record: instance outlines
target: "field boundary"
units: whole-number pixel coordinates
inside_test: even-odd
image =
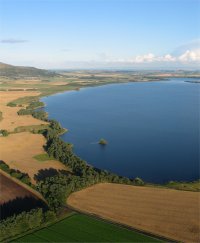
[[[157,239],[162,240],[169,243],[179,243],[181,242],[170,238],[165,237],[158,234],[155,234],[141,229],[130,226],[119,222],[108,219],[96,214],[87,212],[83,210],[84,211],[75,208],[66,204],[68,205],[62,206],[73,211],[84,215],[89,216],[101,221],[115,225],[119,227],[124,228],[129,230],[134,231],[147,236]]]
[[[17,184],[30,192],[35,196],[40,199],[47,204],[47,202],[41,194],[37,191],[31,187],[25,184],[19,180],[13,177],[4,171],[0,169],[0,174],[2,174],[3,175]]]
[[[43,229],[50,227],[50,226],[58,223],[66,219],[66,218],[74,216],[77,213],[75,212],[72,212],[68,213],[68,215],[66,215],[58,219],[53,222],[48,223],[44,225],[41,225],[40,227],[32,229],[27,232],[25,232],[21,234],[14,236],[3,241],[3,243],[13,242],[14,241],[23,237],[34,233]]]

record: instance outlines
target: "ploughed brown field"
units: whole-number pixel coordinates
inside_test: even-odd
[[[67,170],[66,166],[60,162],[55,160],[39,161],[34,158],[34,156],[40,154],[46,153],[43,147],[46,143],[44,136],[40,134],[33,134],[29,132],[20,132],[22,133],[11,134],[6,137],[0,137],[0,159],[10,166],[10,168],[20,170],[20,171],[28,174],[31,178],[34,184],[34,175],[38,173],[39,170],[53,168],[59,170]]]
[[[117,222],[142,230],[183,242],[200,242],[200,193],[198,192],[180,191],[172,189],[165,189],[149,187],[139,187],[119,184],[101,183],[103,184],[98,184],[70,195],[67,202],[71,206],[81,211],[97,215],[103,218]]]
[[[0,205],[1,205],[9,201],[16,199],[17,197],[20,198],[29,197],[33,197],[33,194],[18,184],[13,181],[2,174],[0,172]]]

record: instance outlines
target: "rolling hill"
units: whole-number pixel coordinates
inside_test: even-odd
[[[36,68],[32,67],[16,66],[7,64],[0,62],[0,76],[14,78],[22,78],[27,77],[25,78],[38,77],[53,77],[58,75],[58,74],[52,71],[41,69]]]

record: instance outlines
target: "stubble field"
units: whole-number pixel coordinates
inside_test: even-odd
[[[34,175],[38,173],[39,170],[53,168],[59,170],[66,170],[67,168],[61,162],[54,160],[39,161],[33,157],[36,155],[45,153],[43,146],[45,145],[46,141],[42,134],[33,134],[29,132],[22,132],[19,134],[11,134],[7,137],[0,137],[0,157],[4,162],[10,166],[10,168],[17,169],[22,172],[27,173],[31,178],[34,184]]]
[[[22,107],[11,107],[7,106],[8,103],[16,99],[28,96],[37,96],[41,93],[38,92],[26,91],[9,91],[5,92],[0,92],[0,110],[2,113],[3,118],[0,123],[0,129],[4,129],[9,131],[10,132],[14,131],[15,128],[23,126],[38,125],[44,124],[48,124],[49,123],[34,118],[30,115],[19,116],[17,113],[21,108]]]
[[[170,189],[166,189],[147,187],[138,187],[116,184],[103,183],[88,188],[72,194],[68,199],[67,203],[74,208],[84,212],[90,213],[114,221],[139,229],[183,242],[194,242],[196,243],[200,241],[199,208],[199,202],[200,196],[199,192],[193,192],[181,191]]]

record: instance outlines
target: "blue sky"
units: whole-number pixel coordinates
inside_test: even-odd
[[[200,0],[0,0],[0,61],[18,65],[28,65],[45,68],[108,67],[158,68],[169,67],[197,68],[200,62],[200,51],[199,42],[200,22],[199,18],[200,8]]]

